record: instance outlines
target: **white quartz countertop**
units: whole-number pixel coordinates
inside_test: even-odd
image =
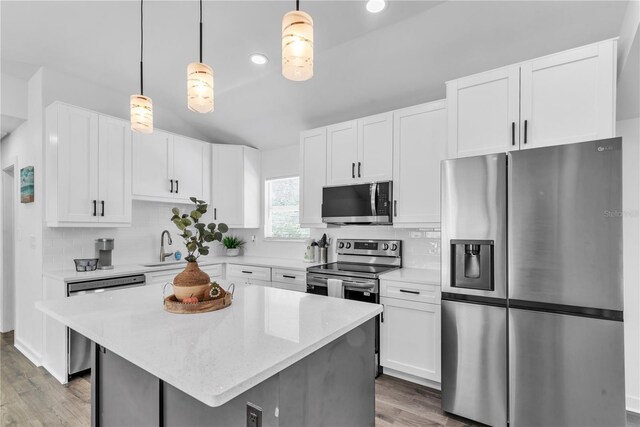
[[[112,269],[108,270],[98,270],[87,272],[78,272],[72,267],[68,269],[47,271],[42,274],[46,277],[67,282],[75,281],[90,280],[113,277],[132,274],[141,274],[149,272],[183,268],[185,260],[181,261],[168,261],[160,265],[156,262],[150,262],[145,264],[117,265]],[[198,260],[200,266],[219,264],[238,264],[288,269],[299,270],[305,270],[308,267],[319,263],[307,263],[301,260],[280,258],[243,256],[231,257],[222,256],[220,257],[203,257]]]
[[[380,280],[390,280],[403,282],[427,284],[440,286],[441,282],[441,273],[439,269],[402,268],[393,270],[380,276]]]
[[[222,310],[199,314],[174,314],[164,311],[162,303],[162,284],[151,284],[146,286],[56,300],[40,301],[35,304],[41,311],[148,372],[206,404],[215,407],[223,404],[324,346],[382,312],[380,305],[259,286],[237,285],[232,306]],[[226,288],[228,281],[222,281],[222,286]]]

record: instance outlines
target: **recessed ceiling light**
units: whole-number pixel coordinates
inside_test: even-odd
[[[263,65],[267,63],[268,62],[268,58],[263,54],[258,53],[254,53],[250,55],[250,60],[255,64],[259,65]]]
[[[376,13],[380,12],[385,9],[386,5],[386,1],[384,0],[369,0],[366,5],[367,10],[371,13]]]

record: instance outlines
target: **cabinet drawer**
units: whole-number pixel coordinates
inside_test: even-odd
[[[300,285],[304,285],[306,290],[306,272],[304,271],[273,268],[272,273],[271,280],[274,282],[279,282],[283,283]]]
[[[381,296],[383,297],[400,299],[418,302],[422,302],[434,304],[440,304],[441,296],[440,286],[415,283],[385,280],[381,280]]]
[[[216,279],[221,279],[223,276],[223,265],[221,264],[218,264],[214,265],[207,265],[200,267],[200,269],[209,275],[211,279],[218,278]]]
[[[265,267],[252,266],[233,264],[227,264],[227,279],[236,278],[243,278],[267,281],[271,281],[271,268]]]

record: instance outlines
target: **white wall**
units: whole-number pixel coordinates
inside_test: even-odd
[[[318,239],[325,233],[332,239],[343,238],[364,238],[397,239],[403,240],[403,265],[407,267],[428,268],[439,268],[440,260],[440,233],[429,233],[429,238],[425,238],[425,232],[420,239],[411,239],[411,230],[394,229],[389,226],[377,226],[373,227],[353,226],[351,227],[334,227],[326,229],[311,229],[311,238]],[[244,249],[244,255],[297,259],[302,259],[305,247],[304,242],[294,242],[272,241],[264,239],[264,228],[247,230],[231,230],[231,232],[241,236],[248,242]],[[274,149],[262,151],[262,217],[264,218],[264,179],[299,175],[299,144]],[[329,261],[335,260],[335,244],[329,247]],[[255,243],[251,241],[253,235],[256,239]]]
[[[1,95],[0,100],[0,110],[3,116],[7,116],[26,121],[28,112],[27,101],[27,81],[4,73],[2,73],[0,79],[0,91]]]
[[[623,273],[624,291],[625,357],[627,409],[640,414],[640,262],[640,118],[617,121],[617,135],[623,137],[623,225],[624,229],[623,242]]]
[[[34,184],[34,202],[28,204],[16,203],[16,252],[15,256],[16,268],[15,286],[16,296],[15,346],[36,364],[40,363],[42,348],[42,315],[34,308],[34,302],[42,298],[42,230],[44,206],[43,137],[42,119],[43,113],[42,93],[43,73],[41,69],[28,81],[28,120],[2,141],[1,146],[3,163],[17,158],[15,173],[18,178],[20,169],[26,166],[34,166],[35,171]]]

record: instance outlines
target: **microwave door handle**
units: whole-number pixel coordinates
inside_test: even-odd
[[[371,212],[372,216],[377,216],[376,202],[377,184],[378,183],[372,183],[370,186],[370,196]]]

